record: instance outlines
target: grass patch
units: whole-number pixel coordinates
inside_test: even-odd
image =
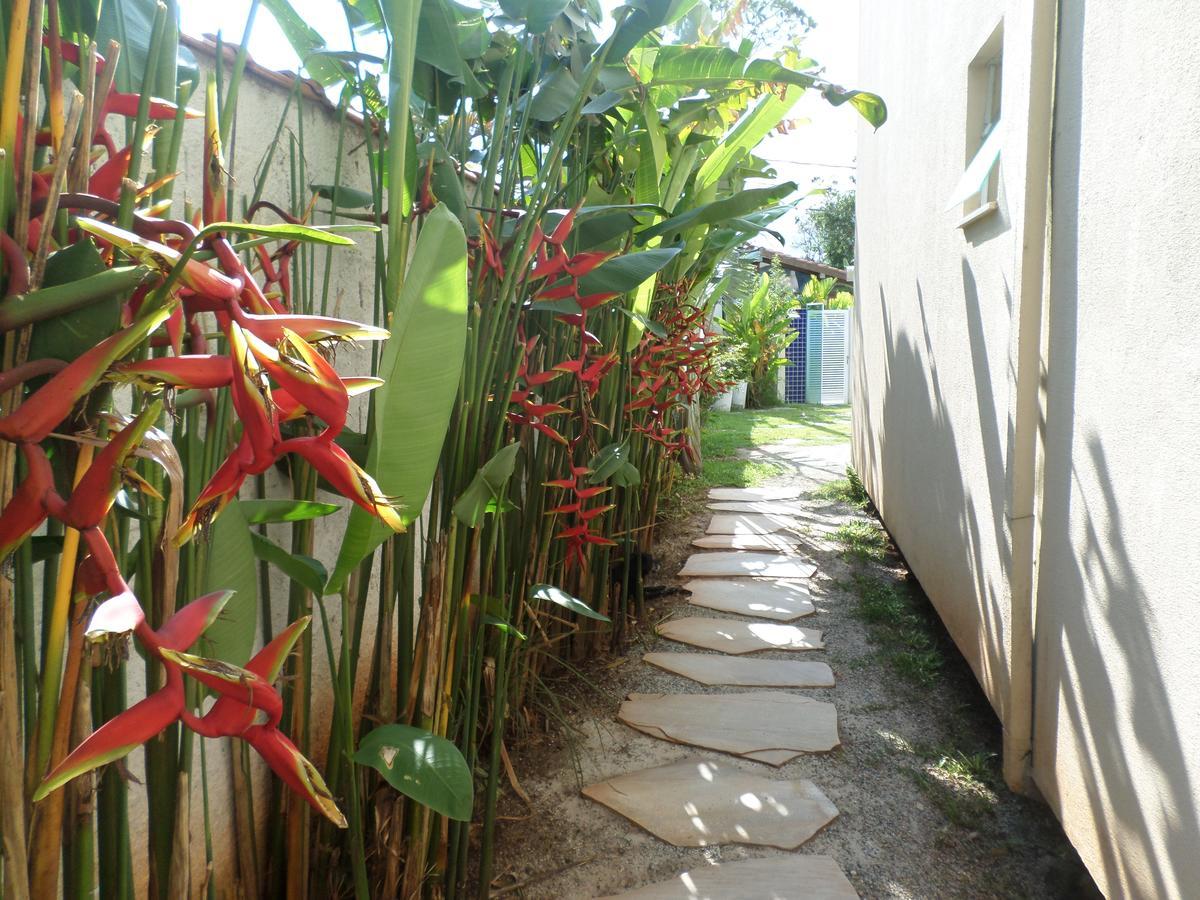
[[[699,479],[706,487],[715,486],[750,487],[767,483],[783,474],[785,469],[775,463],[738,459],[710,459],[705,457],[703,475]]]
[[[883,562],[887,555],[888,541],[886,534],[881,527],[873,522],[862,520],[853,520],[838,527],[832,537],[843,545],[843,556],[849,560],[860,562]]]
[[[784,467],[768,461],[744,459],[738,456],[738,451],[764,444],[792,441],[815,445],[843,443],[849,440],[850,415],[848,407],[811,406],[802,404],[772,409],[707,413],[702,431],[703,472],[698,476],[676,475],[670,491],[660,499],[660,516],[667,521],[692,513],[711,487],[752,487],[765,484],[787,473]]]
[[[997,801],[996,795],[984,785],[969,779],[959,779],[934,766],[909,771],[916,785],[931,803],[954,825],[970,831],[982,831],[991,823]]]
[[[951,749],[940,752],[935,767],[948,777],[978,783],[982,789],[995,783],[996,775],[994,764],[997,754],[981,751],[968,754],[960,750]]]
[[[846,467],[846,477],[821,485],[814,493],[814,497],[844,504],[860,510],[867,510],[870,505],[870,500],[860,479],[852,467]]]
[[[850,407],[834,407],[798,404],[771,409],[708,413],[704,424],[702,443],[705,459],[732,456],[738,450],[762,445],[791,441],[812,445],[828,445],[848,442],[850,438]]]
[[[892,581],[878,577],[859,574],[854,576],[851,589],[859,598],[854,614],[867,625],[872,640],[881,646],[885,659],[901,678],[918,687],[932,687],[936,682],[945,660],[930,630],[926,619],[918,612],[911,596],[906,589]]]
[[[906,649],[897,651],[891,655],[890,663],[902,677],[915,684],[925,686],[933,686],[944,663],[941,653],[935,649],[931,650],[918,650]]]
[[[952,748],[934,748],[921,751],[927,762],[920,770],[910,770],[916,784],[926,796],[954,825],[970,830],[982,830],[989,822],[999,798],[992,787],[998,782],[994,761],[997,755],[987,752],[968,753]]]

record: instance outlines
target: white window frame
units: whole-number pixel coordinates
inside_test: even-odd
[[[1003,24],[1001,20],[981,47],[968,67],[966,125],[967,160],[964,170],[945,207],[946,211],[958,209],[963,217],[958,226],[963,227],[984,217],[998,208],[999,163],[1003,136],[1002,107],[1003,60]]]

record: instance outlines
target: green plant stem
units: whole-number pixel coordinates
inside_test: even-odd
[[[8,297],[0,301],[0,332],[18,329],[37,322],[62,316],[119,293],[125,293],[145,282],[154,274],[151,269],[141,266],[121,266],[108,269],[91,276],[62,284]]]
[[[128,230],[131,224],[136,196],[136,185],[141,177],[142,153],[135,152],[131,155],[126,177],[122,185],[117,225]],[[165,39],[167,8],[160,3],[155,10],[147,59],[145,82],[146,77],[157,70]],[[145,133],[149,118],[151,94],[149,90],[143,90],[140,95],[134,124],[130,142],[140,141]]]

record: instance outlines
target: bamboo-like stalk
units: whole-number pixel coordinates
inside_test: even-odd
[[[142,157],[140,142],[146,130],[149,119],[151,95],[148,90],[143,90],[140,95],[130,140],[136,150],[131,155],[126,177],[122,185],[118,223],[121,227],[128,229],[131,223],[136,195],[136,186],[141,175]],[[150,77],[157,71],[162,52],[166,29],[167,6],[160,0],[156,5],[152,26],[144,80],[154,80]]]
[[[94,874],[95,864],[95,831],[93,821],[93,804],[95,793],[94,778],[90,772],[71,785],[71,810],[73,826],[70,830],[71,837],[70,858],[67,865],[67,871],[70,881],[69,892],[64,894],[82,900],[95,896]],[[72,730],[72,743],[80,742],[91,730],[91,692],[89,678],[78,678],[78,693],[74,704],[75,718]]]
[[[0,96],[0,180],[0,222],[7,222],[13,202],[15,156],[21,93],[22,73],[26,66],[25,49],[31,18],[31,8],[38,0],[27,2],[17,0],[11,6],[3,83],[3,92]]]
[[[47,635],[42,654],[43,664],[37,732],[36,753],[30,758],[31,768],[27,781],[31,786],[41,779],[55,760],[55,744],[64,757],[77,687],[73,680],[78,678],[82,662],[82,621],[70,644],[71,653],[67,655],[67,634],[72,604],[72,588],[81,535],[74,529],[66,528],[58,578],[48,621]],[[32,855],[30,861],[30,887],[33,897],[45,897],[57,895],[65,793],[60,790],[51,795],[39,806],[31,835],[31,845],[38,847],[38,853]],[[94,448],[90,443],[79,447],[73,483],[77,485],[92,462]]]

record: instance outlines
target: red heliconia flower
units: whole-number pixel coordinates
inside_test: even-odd
[[[118,115],[132,118],[136,117],[141,94],[125,93],[111,91],[97,120],[102,122],[107,115]],[[149,105],[149,119],[153,120],[174,121],[178,114],[179,108],[174,102],[158,98],[151,98]],[[183,115],[187,119],[203,118],[203,113],[186,108]]]
[[[171,357],[160,357],[119,364],[108,374],[110,380],[137,384],[140,388],[149,392],[157,392],[165,387],[178,390],[195,389],[213,389],[227,387],[233,379],[233,365],[229,355],[184,355]]]
[[[0,563],[4,562],[12,552],[26,540],[44,522],[48,515],[46,499],[55,489],[52,469],[44,451],[37,444],[27,443],[21,446],[27,465],[28,473],[16,490],[0,515]]]
[[[584,486],[581,481],[582,477],[591,473],[587,467],[572,466],[571,477],[547,481],[544,485],[571,491],[574,499],[549,510],[547,514],[570,515],[575,517],[576,523],[557,533],[554,538],[566,542],[566,563],[568,567],[586,565],[586,548],[590,545],[615,546],[615,542],[592,531],[590,523],[604,513],[613,508],[612,504],[603,505],[587,508],[585,502],[608,491],[610,487],[603,485]]]
[[[80,218],[76,221],[80,228],[117,247],[141,264],[157,268],[167,274],[182,258],[182,252],[165,244],[145,238],[96,219]],[[181,284],[202,296],[213,299],[232,300],[241,293],[243,285],[242,279],[231,279],[214,268],[194,259],[188,259],[179,278]]]
[[[561,248],[567,239],[573,226],[576,217],[583,203],[582,199],[578,204],[569,210],[557,224],[552,234],[545,238],[546,242],[559,248]]]
[[[576,279],[586,275],[613,256],[613,253],[600,251],[580,253],[566,260],[563,267],[568,275]]]
[[[49,773],[35,792],[33,799],[37,802],[75,777],[121,758],[140,745],[154,737],[179,718],[184,702],[183,681],[177,666],[166,666],[167,681],[165,686],[107,722],[86,739]],[[132,592],[127,589],[99,605],[85,633],[93,641],[132,632],[156,655],[162,649],[185,649],[195,642],[216,617],[233,592],[226,591],[213,593],[200,598],[179,611],[156,633],[145,622],[144,614]]]
[[[249,446],[251,463],[257,474],[273,463],[278,456],[276,449],[281,439],[273,405],[269,399],[269,386],[264,372],[250,346],[250,338],[234,321],[226,329],[233,369],[230,391],[231,402],[243,426],[243,441]]]
[[[278,385],[311,413],[324,421],[330,438],[341,432],[345,425],[349,406],[349,395],[343,381],[329,362],[311,345],[292,332],[285,329],[283,338],[275,348],[255,337],[252,332],[243,332],[256,359]]]
[[[343,341],[369,341],[386,340],[390,333],[385,329],[352,321],[315,315],[271,314],[260,315],[244,312],[235,304],[231,310],[234,320],[244,329],[263,341],[269,343],[276,343],[284,338],[287,331],[310,343],[330,340]]]
[[[80,531],[98,527],[110,510],[125,479],[133,474],[125,472],[125,462],[140,445],[146,433],[154,424],[161,412],[161,405],[156,401],[109,439],[104,448],[95,456],[87,470],[74,488],[61,511],[56,511],[54,516],[64,523]]]
[[[285,389],[277,388],[272,391],[271,398],[278,412],[278,421],[283,422],[301,418],[310,411],[305,407]],[[377,388],[384,383],[382,379],[368,376],[349,376],[341,379],[349,397],[353,397]]]
[[[285,629],[243,668],[185,652],[213,622],[233,592],[216,592],[188,604],[156,631],[149,629],[133,593],[126,591],[100,605],[86,631],[91,640],[132,631],[164,665],[166,685],[98,728],[47,775],[33,796],[36,803],[72,779],[121,758],[177,721],[207,737],[242,737],[254,747],[278,776],[339,828],[347,825],[320,774],[277,727],[282,714],[283,701],[273,686],[284,660],[310,619],[302,619]],[[218,692],[219,700],[207,714],[197,718],[187,706],[183,677],[185,673]],[[254,724],[258,712],[266,716],[266,723]]]
[[[87,351],[55,375],[24,401],[15,411],[0,419],[0,439],[15,442],[41,443],[69,415],[76,404],[95,387],[112,364],[129,353],[170,315],[170,307],[162,307],[140,318],[130,326],[115,333]]]
[[[238,443],[202,489],[174,537],[175,544],[180,547],[189,540],[196,531],[205,527],[217,518],[224,509],[237,495],[245,481],[253,472],[253,451],[245,431]]]
[[[484,251],[484,259],[485,267],[500,279],[505,278],[505,271],[501,256],[501,249],[493,234],[492,230],[482,216],[478,216],[480,231],[479,241]]]
[[[133,151],[133,145],[129,145],[111,157],[90,176],[88,183],[88,192],[97,196],[112,200],[119,200],[122,184],[128,171]]]
[[[282,443],[280,449],[284,452],[295,452],[303,458],[343,496],[349,499],[397,532],[405,530],[404,524],[396,508],[394,499],[385,495],[375,480],[352,459],[341,446],[331,441],[317,437],[292,438]]]
[[[226,192],[226,173],[222,152],[218,112],[216,79],[210,76],[207,84],[205,114],[205,135],[203,161],[202,194],[202,210],[204,223],[227,222]]]

